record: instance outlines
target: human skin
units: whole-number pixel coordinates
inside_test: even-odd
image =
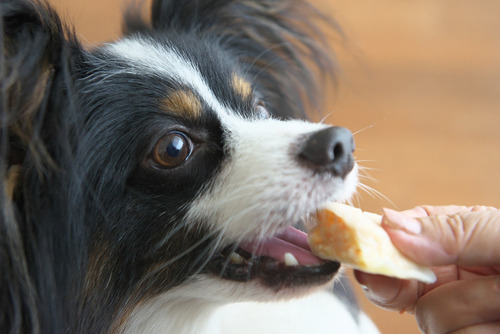
[[[403,280],[355,271],[355,277],[362,286],[367,297],[375,304],[386,309],[414,314],[420,330],[424,333],[470,333],[479,334],[500,333],[500,210],[490,207],[476,206],[472,207],[458,206],[422,206],[401,212],[385,209],[382,224],[396,247],[406,256],[418,263],[432,267],[438,279],[433,285],[410,280]]]

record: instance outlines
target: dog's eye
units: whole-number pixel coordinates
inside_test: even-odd
[[[269,112],[266,108],[265,103],[262,101],[257,101],[254,108],[255,108],[255,113],[259,119],[267,119],[271,117],[270,113]]]
[[[155,147],[152,155],[155,162],[162,168],[174,168],[181,164],[188,159],[192,151],[192,142],[186,135],[180,132],[173,131],[160,139]]]

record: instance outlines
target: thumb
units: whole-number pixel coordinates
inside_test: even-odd
[[[415,217],[385,208],[382,223],[394,244],[404,255],[418,263],[429,266],[436,266],[452,264],[473,266],[478,265],[500,265],[500,210],[492,208],[478,207],[469,208],[459,207],[451,207],[450,211],[461,209],[457,212],[447,212],[446,207],[433,207],[427,206],[415,211],[425,212],[427,216]]]

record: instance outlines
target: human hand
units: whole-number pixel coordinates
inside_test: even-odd
[[[368,299],[383,308],[414,313],[420,329],[423,333],[500,333],[500,210],[489,207],[477,207],[445,206],[441,207],[423,206],[399,213],[385,209],[382,224],[396,247],[409,258],[420,264],[432,266],[438,278],[434,284],[426,284],[415,281],[409,281],[355,271],[356,278],[363,287]]]

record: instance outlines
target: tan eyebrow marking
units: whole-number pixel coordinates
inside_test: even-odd
[[[6,195],[9,200],[12,200],[14,196],[15,191],[19,183],[19,180],[21,172],[21,166],[19,165],[14,165],[9,168],[6,179],[5,190]]]
[[[252,88],[250,83],[246,80],[235,73],[233,73],[232,78],[232,86],[235,92],[239,95],[244,99],[248,99],[251,96],[252,92]]]
[[[194,119],[199,118],[202,112],[202,104],[198,98],[196,97],[194,93],[188,90],[178,90],[173,92],[168,96],[162,100],[162,109],[168,112],[176,114],[180,116],[187,117]]]

